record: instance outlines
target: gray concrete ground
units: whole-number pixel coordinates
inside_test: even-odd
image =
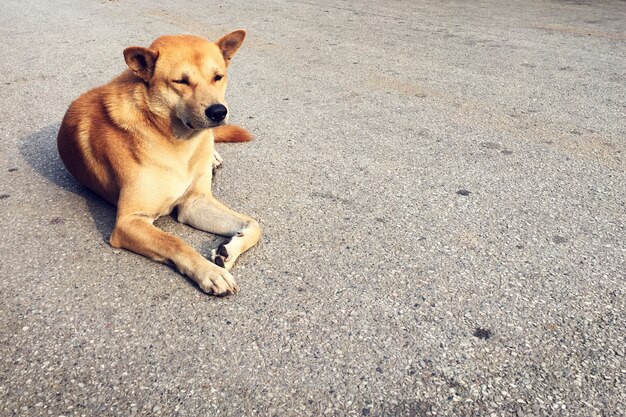
[[[421,415],[623,415],[626,411],[625,314],[626,226],[626,3],[618,1],[328,1],[257,1],[199,2],[6,0],[0,6],[0,137],[0,251],[0,415],[42,416],[141,415],[185,416],[308,415],[416,416]],[[121,51],[129,45],[147,45],[161,33],[193,33],[213,38],[242,26],[250,35],[232,66],[229,95],[234,121],[257,134],[255,143],[218,146],[226,161],[215,182],[216,194],[232,206],[259,219],[265,231],[262,243],[242,257],[234,272],[242,291],[224,300],[208,297],[172,269],[107,245],[115,210],[77,184],[58,162],[54,141],[60,120],[72,99],[125,69]],[[157,223],[207,254],[219,240],[166,218]]]

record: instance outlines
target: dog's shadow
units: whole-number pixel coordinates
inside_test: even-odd
[[[56,137],[61,123],[55,123],[27,136],[21,140],[19,147],[20,154],[29,165],[39,174],[63,190],[71,192],[85,199],[91,216],[98,231],[107,242],[115,224],[116,208],[76,181],[65,168],[58,154],[56,143]]]

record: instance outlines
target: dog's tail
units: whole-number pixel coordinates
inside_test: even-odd
[[[253,135],[247,130],[241,127],[233,125],[224,125],[214,129],[215,142],[245,142],[253,140]]]

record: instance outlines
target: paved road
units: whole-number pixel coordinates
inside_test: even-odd
[[[162,2],[7,0],[0,7],[1,150],[0,155],[0,415],[320,416],[511,415],[624,415],[626,411],[626,121],[626,4],[622,1],[372,1],[294,1]],[[262,243],[242,257],[234,273],[242,288],[239,295],[224,299],[209,298],[172,269],[107,245],[115,210],[74,182],[57,159],[54,142],[59,123],[71,100],[90,87],[104,83],[124,68],[123,47],[147,44],[164,33],[195,33],[213,38],[241,26],[250,34],[232,66],[229,99],[236,123],[249,127],[258,137],[254,143],[219,146],[226,163],[215,181],[216,194],[230,205],[259,219],[265,231]],[[157,223],[207,254],[219,240],[166,219]]]

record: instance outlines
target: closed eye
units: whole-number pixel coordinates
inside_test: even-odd
[[[189,80],[185,78],[183,78],[176,80],[172,80],[172,82],[178,84],[189,85]]]

